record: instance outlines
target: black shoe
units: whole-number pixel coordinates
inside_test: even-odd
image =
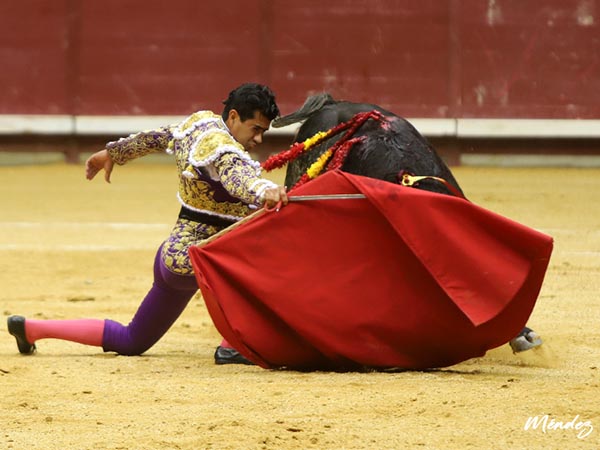
[[[9,333],[15,337],[20,354],[31,354],[35,352],[36,348],[35,344],[32,344],[27,341],[25,331],[25,318],[22,316],[10,316],[7,320],[7,324]]]
[[[219,365],[226,364],[238,364],[253,365],[255,364],[243,356],[235,349],[218,346],[214,354],[215,364]]]

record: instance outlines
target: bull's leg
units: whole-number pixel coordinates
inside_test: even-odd
[[[542,345],[542,340],[540,336],[534,331],[528,327],[524,327],[518,335],[509,342],[514,354],[515,353],[522,352]]]

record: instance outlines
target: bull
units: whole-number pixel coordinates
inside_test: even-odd
[[[300,109],[288,115],[276,119],[271,126],[277,128],[303,122],[295,137],[295,142],[303,142],[315,135],[349,121],[358,114],[373,111],[380,113],[380,120],[366,120],[354,133],[355,142],[339,168],[345,172],[401,184],[404,175],[428,176],[419,180],[416,188],[447,195],[459,195],[464,197],[464,193],[449,168],[426,139],[405,119],[374,104],[335,100],[331,95],[324,93],[309,97]],[[341,133],[323,141],[309,152],[304,152],[297,158],[288,164],[285,180],[286,186],[291,187],[296,185],[306,171],[327,149],[332,148],[341,137]],[[518,335],[509,342],[513,352],[521,352],[541,345],[542,341],[538,334],[526,326]]]

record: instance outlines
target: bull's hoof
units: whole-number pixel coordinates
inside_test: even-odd
[[[519,334],[519,335],[510,341],[509,343],[513,353],[517,353],[529,350],[542,345],[542,339],[536,332],[526,326]]]

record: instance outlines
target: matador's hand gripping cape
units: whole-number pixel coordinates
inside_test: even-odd
[[[414,189],[378,180],[335,171],[325,174],[293,191],[295,195],[320,194],[363,193],[366,199],[293,202],[279,211],[261,214],[202,247],[191,247],[190,253],[198,282],[209,312],[219,332],[243,355],[264,368],[323,369],[351,369],[360,367],[421,369],[448,366],[484,354],[489,349],[502,345],[518,334],[530,316],[540,290],[552,250],[552,238],[459,198]]]

